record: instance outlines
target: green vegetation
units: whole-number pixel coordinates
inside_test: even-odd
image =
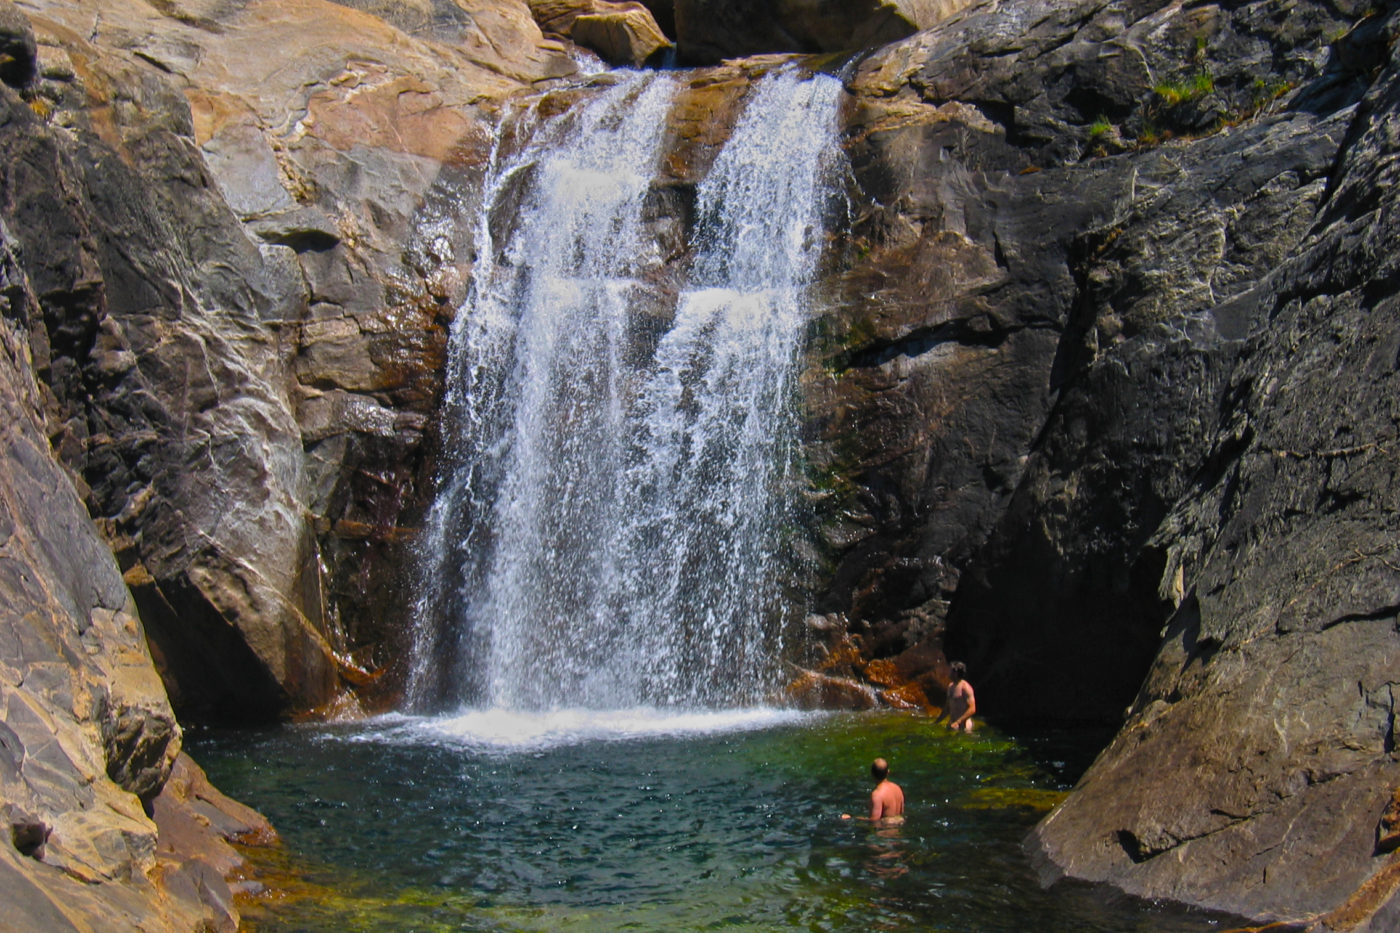
[[[1280,78],[1272,81],[1266,81],[1263,77],[1255,79],[1252,86],[1252,97],[1255,114],[1270,103],[1285,95],[1294,88],[1294,83]]]
[[[1153,89],[1154,94],[1169,106],[1198,100],[1214,92],[1215,88],[1213,77],[1208,70],[1203,69],[1194,76],[1182,82],[1165,82],[1155,85]]]
[[[1052,809],[1068,796],[1067,791],[1034,787],[1008,787],[994,786],[977,788],[967,793],[958,803],[964,809],[996,810],[1001,809],[1022,809],[1046,812]]]
[[[1088,134],[1090,143],[1104,139],[1114,130],[1114,126],[1105,116],[1100,116],[1096,121],[1089,126]]]
[[[808,344],[811,349],[810,358],[820,361],[821,366],[828,375],[839,377],[849,369],[851,356],[857,351],[872,344],[876,334],[875,324],[863,315],[849,315],[832,312],[817,318],[809,328]]]
[[[1203,65],[1206,59],[1207,45],[1207,38],[1203,35],[1197,35],[1195,38],[1193,61]]]
[[[1085,143],[1085,157],[1093,156],[1099,157],[1108,155],[1110,151],[1122,151],[1122,146],[1118,136],[1117,128],[1106,116],[1100,115],[1088,128]]]

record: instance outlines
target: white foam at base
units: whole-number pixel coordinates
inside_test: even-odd
[[[362,729],[344,738],[353,741],[375,741],[396,744],[424,744],[459,745],[474,749],[508,752],[531,751],[595,742],[657,737],[690,737],[759,730],[820,717],[821,713],[786,709],[758,708],[705,711],[681,711],[642,707],[618,710],[565,709],[542,712],[526,712],[502,709],[466,710],[435,717],[419,717],[393,713],[367,721]]]

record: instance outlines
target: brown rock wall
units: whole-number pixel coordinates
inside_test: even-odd
[[[36,0],[22,6],[38,26],[39,79],[31,93],[45,126],[74,134],[71,150],[51,136],[13,140],[19,168],[10,218],[49,267],[32,270],[47,308],[39,373],[52,388],[56,444],[90,487],[89,500],[126,568],[178,707],[204,716],[268,716],[321,705],[388,655],[385,619],[403,543],[400,515],[416,503],[424,424],[438,397],[445,323],[462,295],[473,235],[455,219],[491,144],[487,122],[495,102],[528,84],[574,70],[559,45],[544,40],[523,2],[383,6],[313,2],[106,4],[102,10]],[[344,411],[380,413],[385,417],[326,421],[322,399]]]
[[[200,925],[231,931],[238,921],[229,899],[212,898],[173,879],[204,871],[186,846],[157,853],[158,828],[144,808],[160,797],[177,762],[181,732],[148,652],[142,625],[116,562],[80,500],[74,478],[61,467],[45,433],[45,409],[54,406],[51,394],[35,377],[31,338],[44,332],[42,299],[25,271],[8,213],[0,225],[0,424],[0,666],[0,891],[5,925],[18,929],[71,930],[188,930]],[[0,101],[30,135],[39,133],[35,119],[10,88],[0,88]],[[0,188],[12,196],[13,171]]]

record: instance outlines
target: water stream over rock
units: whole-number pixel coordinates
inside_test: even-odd
[[[630,74],[560,120],[539,122],[528,113],[515,125],[530,138],[516,153],[496,152],[479,229],[484,248],[453,335],[447,408],[448,464],[425,538],[425,579],[409,693],[416,708],[468,705],[521,710],[650,706],[715,707],[757,703],[774,690],[786,630],[798,611],[780,592],[791,513],[796,431],[794,376],[810,307],[807,292],[824,239],[822,214],[836,152],[838,80],[784,68],[757,82],[740,119],[697,192],[689,264],[679,295],[668,298],[646,276],[663,261],[645,226],[647,197],[666,143],[666,113],[677,88],[668,74]]]

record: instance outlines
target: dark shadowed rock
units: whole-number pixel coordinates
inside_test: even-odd
[[[967,5],[967,0],[756,0],[674,0],[675,33],[683,61],[709,65],[725,59],[773,53],[854,51],[871,48],[901,39],[930,26]]]
[[[1035,841],[1065,871],[1154,896],[1159,892],[1260,916],[1294,916],[1325,912],[1387,864],[1377,848],[1377,826],[1400,778],[1394,750],[1400,578],[1395,562],[1394,469],[1396,347],[1400,345],[1400,271],[1388,243],[1397,235],[1391,177],[1400,155],[1392,128],[1400,111],[1400,70],[1393,58],[1360,108],[1309,235],[1262,287],[1265,323],[1247,343],[1222,399],[1219,421],[1200,471],[1164,521],[1153,543],[1165,553],[1164,595],[1179,604],[1123,733],[1095,764],[1074,796],[1036,832]],[[1159,791],[1149,799],[1129,789],[1150,770]],[[1211,872],[1183,873],[1179,866],[1209,864]]]
[[[33,81],[36,71],[37,45],[28,20],[9,0],[3,0],[0,4],[0,81],[15,88],[21,88]]]
[[[1323,7],[1300,9],[1288,24],[1274,23],[1253,6],[1194,12],[1160,3],[1121,7],[983,3],[868,58],[853,79],[849,145],[857,190],[854,222],[827,287],[837,308],[821,322],[807,387],[824,593],[818,607],[871,626],[915,606],[950,619],[950,644],[989,684],[987,708],[1002,715],[1045,709],[1044,696],[1058,697],[1054,715],[1114,719],[1135,692],[1170,607],[1157,597],[1162,557],[1146,543],[1196,467],[1236,353],[1261,316],[1254,289],[1306,234],[1349,121],[1348,98],[1321,89],[1357,88],[1350,70],[1329,58],[1330,41],[1344,25]],[[1154,76],[1194,71],[1216,75],[1215,98],[1241,122],[1192,139],[1142,138],[1162,117]],[[1100,125],[1113,125],[1134,148],[1112,157],[1097,156]],[[1293,98],[1251,98],[1260,75],[1292,90]],[[1331,105],[1283,110],[1289,100],[1325,100]]]
[[[1379,816],[1396,783],[1390,739],[1396,579],[1388,563],[1388,439],[1394,280],[1377,244],[1387,239],[1391,64],[1363,103],[1394,26],[1357,8],[1303,5],[1276,19],[1265,5],[1199,8],[982,2],[865,60],[854,78],[849,144],[857,193],[852,227],[825,285],[834,308],[819,324],[807,386],[822,613],[842,617],[859,656],[844,664],[868,684],[871,660],[904,665],[945,627],[948,653],[971,660],[981,705],[991,716],[1115,720],[1134,703],[1128,728],[1036,839],[1047,874],[1112,882],[1134,893],[1307,922],[1389,876],[1374,854]],[[912,608],[936,621],[912,642],[893,621]],[[936,684],[940,654],[927,652],[922,670]]]

